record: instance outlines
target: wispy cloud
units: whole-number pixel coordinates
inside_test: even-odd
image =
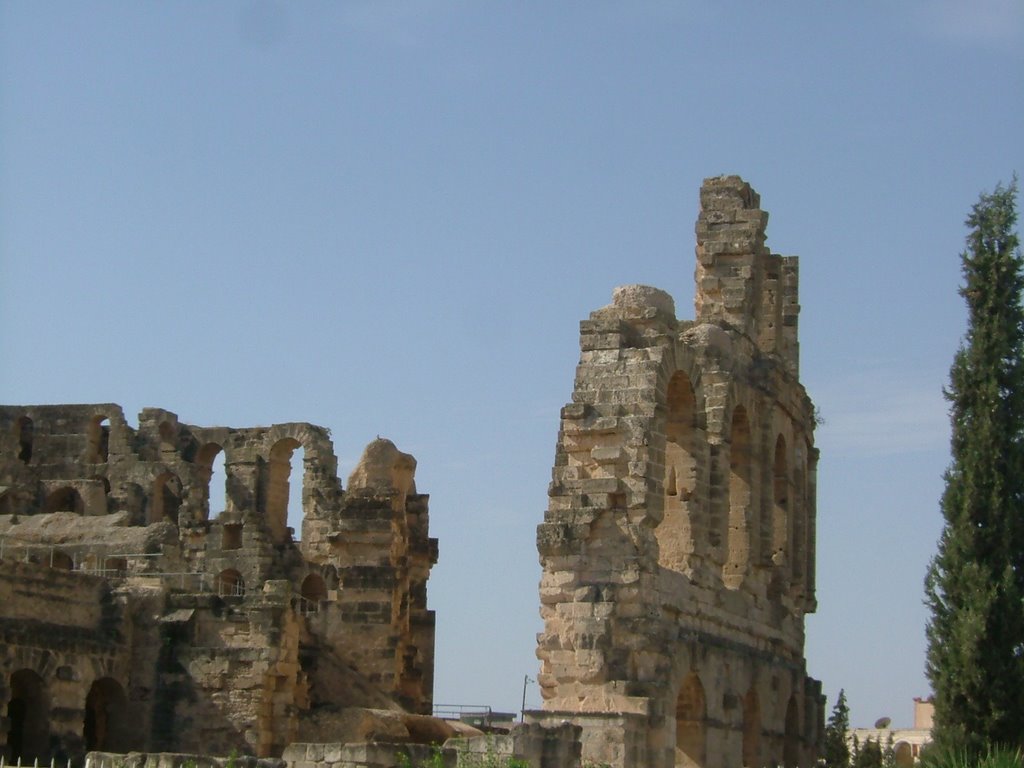
[[[918,20],[927,34],[940,39],[960,44],[989,46],[993,45],[1020,44],[1024,39],[1024,4],[1019,0],[925,0],[915,5],[915,12]]]
[[[852,376],[817,384],[813,396],[823,415],[824,423],[817,431],[817,443],[832,456],[883,457],[923,451],[947,450],[949,440],[948,406],[939,384],[934,381],[923,381],[912,373],[873,365],[870,371],[863,370]]]

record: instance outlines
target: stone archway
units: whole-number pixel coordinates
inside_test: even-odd
[[[697,673],[691,672],[683,681],[676,702],[676,754],[675,765],[681,768],[703,768],[706,762],[706,701],[704,688]]]
[[[11,695],[7,709],[8,726],[7,743],[7,752],[10,760],[15,761],[20,758],[23,764],[49,760],[49,699],[44,680],[32,669],[21,669],[12,674],[10,680]]]
[[[783,768],[798,768],[800,761],[800,743],[799,710],[795,694],[790,697],[786,710],[783,749]]]
[[[748,768],[756,768],[762,765],[760,752],[761,740],[761,719],[759,698],[756,689],[752,686],[744,698],[743,707],[742,765]]]
[[[84,729],[83,735],[86,751],[125,752],[131,750],[130,737],[131,730],[128,725],[128,701],[122,686],[114,679],[106,677],[94,681],[86,697]]]

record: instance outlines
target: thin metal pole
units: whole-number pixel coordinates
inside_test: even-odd
[[[520,722],[524,721],[525,706],[526,694],[527,686],[529,682],[534,682],[528,675],[524,675],[524,679],[523,688],[521,709]]]

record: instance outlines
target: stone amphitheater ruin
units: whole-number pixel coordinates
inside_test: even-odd
[[[167,410],[144,409],[133,429],[117,405],[2,406],[0,431],[0,759],[80,759],[87,751],[279,756],[292,768],[341,768],[396,765],[396,750],[379,742],[439,742],[456,731],[432,718],[434,615],[427,607],[426,584],[439,550],[428,534],[427,498],[414,487],[415,460],[384,439],[372,442],[343,489],[329,435],[322,427],[298,423],[243,429],[188,426]],[[572,402],[562,410],[548,510],[538,530],[542,632],[537,641],[543,704],[496,747],[542,768],[708,766],[813,765],[821,745],[824,707],[820,684],[805,674],[804,615],[814,610],[815,473],[814,409],[798,379],[797,261],[765,249],[766,215],[755,192],[737,176],[705,180],[697,226],[696,321],[677,320],[672,297],[652,287],[626,286],[581,326],[581,355]],[[286,526],[292,453],[302,447],[302,537]],[[220,455],[226,476],[224,509],[211,509],[211,474]],[[445,749],[435,754],[452,766],[465,751]]]

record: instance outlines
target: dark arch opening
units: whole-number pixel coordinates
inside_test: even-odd
[[[800,756],[799,741],[799,711],[796,696],[792,695],[789,700],[787,707],[785,721],[785,732],[783,746],[783,764],[785,768],[798,768]]]
[[[751,438],[749,421],[745,409],[738,405],[734,410],[731,423],[729,457],[728,534],[726,538],[727,550],[722,578],[728,588],[738,588],[746,575],[749,562],[750,546],[750,535],[749,526],[751,499]]]
[[[704,766],[706,762],[706,738],[705,734],[706,718],[706,702],[704,689],[697,674],[692,671],[683,681],[676,701],[676,756],[675,765],[680,766]]]
[[[66,486],[53,491],[48,497],[44,506],[44,513],[65,512],[72,512],[80,515],[84,513],[85,509],[84,502],[77,490],[71,486]]]
[[[10,679],[11,696],[8,705],[8,731],[7,738],[9,758],[14,761],[20,758],[23,764],[38,760],[42,762],[49,760],[49,704],[46,689],[42,678],[31,669],[22,669],[13,673]]]
[[[104,415],[98,415],[90,421],[88,434],[89,440],[87,455],[87,461],[94,463],[102,463],[107,462],[109,453],[110,425],[109,418]]]
[[[178,524],[178,514],[182,501],[182,485],[180,479],[173,472],[163,472],[154,481],[150,508],[149,523],[152,524],[166,520]]]
[[[303,581],[301,587],[301,595],[303,599],[301,603],[303,613],[314,613],[318,611],[320,602],[326,599],[327,595],[327,588],[324,580],[319,574],[309,574]]]
[[[70,571],[74,569],[74,561],[72,557],[66,553],[60,550],[52,550],[50,555],[49,566],[55,569]]]
[[[761,721],[759,701],[756,689],[752,686],[744,698],[743,707],[743,730],[742,753],[743,765],[748,767],[759,766],[763,764],[760,757]]]
[[[169,421],[164,421],[159,424],[158,429],[160,440],[160,452],[177,452],[177,435],[175,429]]]
[[[785,562],[788,548],[789,502],[790,487],[786,440],[781,434],[777,438],[774,451],[773,470],[773,515],[771,537],[771,562],[777,565],[781,565]]]
[[[245,594],[245,584],[242,575],[236,569],[227,569],[218,574],[215,581],[215,589],[218,595],[222,597],[243,597]]]
[[[26,416],[22,416],[16,421],[15,430],[18,440],[18,459],[25,464],[29,464],[32,454],[32,448],[34,433],[34,425],[32,419]]]
[[[127,752],[131,749],[131,730],[128,724],[128,701],[122,686],[114,679],[107,677],[94,681],[87,695],[85,708],[84,737],[86,751]]]

